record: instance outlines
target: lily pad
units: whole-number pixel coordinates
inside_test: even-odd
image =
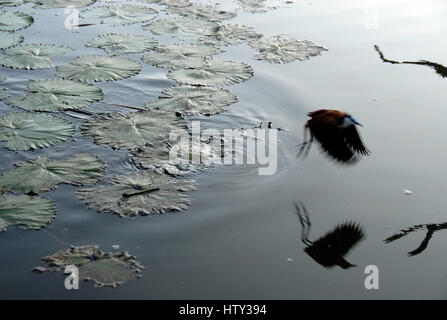
[[[40,157],[16,165],[14,169],[7,171],[0,176],[0,188],[17,193],[30,194],[40,194],[45,192],[54,188],[59,184],[64,183],[79,186],[84,186],[96,184],[103,177],[105,170],[105,164],[103,160],[95,156],[87,154],[79,154],[65,160],[57,161],[47,157]]]
[[[265,0],[238,0],[239,3],[244,11],[252,13],[260,13],[268,11],[268,9],[273,9],[272,7],[268,7],[267,5],[267,1]]]
[[[96,55],[89,55],[85,56],[79,56],[69,64],[56,67],[57,73],[61,78],[85,82],[92,81],[98,82],[101,81],[118,80],[128,78],[137,74],[141,71],[141,65],[137,62],[131,59],[122,57],[115,57]]]
[[[52,146],[56,144],[67,140],[72,137],[75,131],[74,125],[67,120],[46,114],[40,114],[28,112],[14,112],[6,115],[0,118],[0,141],[7,141],[6,147],[13,150],[32,150]]]
[[[53,221],[56,214],[56,209],[54,204],[51,200],[42,198],[24,195],[16,195],[0,194],[0,231],[6,231],[6,228],[10,225],[15,225],[22,229],[40,229],[51,223]]]
[[[27,14],[19,12],[0,11],[0,31],[15,31],[23,29],[28,27],[35,22],[34,21],[33,17]]]
[[[202,114],[207,115],[211,115],[223,112],[225,110],[224,107],[232,104],[238,102],[238,98],[233,94],[227,90],[221,88],[211,87],[181,86],[167,88],[163,93],[168,97],[161,97],[157,100],[146,104],[146,107],[152,109],[158,109],[168,111],[173,111],[182,113],[186,115],[197,115]]]
[[[190,3],[192,4],[188,6],[179,7],[175,6],[171,6],[166,10],[171,13],[181,15],[190,18],[202,19],[208,21],[214,21],[218,22],[236,17],[237,15],[235,12],[227,11],[221,9],[216,5],[206,5],[194,3]]]
[[[109,34],[100,35],[94,39],[90,42],[85,45],[91,47],[95,47],[103,49],[109,54],[117,55],[131,53],[139,53],[155,49],[160,45],[157,40],[153,38],[142,35],[130,34],[123,34],[111,33]]]
[[[0,77],[0,82],[3,82],[6,78],[7,77],[1,76]]]
[[[94,188],[84,189],[77,192],[78,199],[85,201],[88,204],[89,208],[93,208],[101,212],[115,213],[123,217],[134,217],[138,215],[148,215],[154,213],[164,213],[168,211],[180,211],[186,209],[190,204],[190,198],[184,192],[195,190],[195,183],[191,181],[170,178],[168,175],[162,174],[152,171],[139,171],[125,175],[115,176],[111,186],[102,186]]]
[[[167,141],[171,132],[178,131],[183,131],[187,129],[187,124],[185,120],[174,113],[157,110],[147,110],[149,111],[133,112],[126,115],[116,112],[97,116],[89,120],[85,121],[81,127],[81,131],[83,135],[93,138],[96,143],[118,149],[126,149],[131,150],[146,145],[154,145],[163,141]]]
[[[6,89],[0,89],[0,100],[2,100],[8,97],[8,95]]]
[[[199,39],[199,43],[216,46],[229,46],[238,45],[244,43],[248,43],[251,41],[256,41],[263,37],[263,35],[257,32],[251,27],[244,26],[232,24],[222,25],[219,29],[217,33],[213,35],[205,37]]]
[[[161,19],[142,26],[145,30],[146,28],[156,35],[160,35],[173,34],[177,36],[182,39],[191,39],[197,38],[200,36],[206,36],[215,34],[219,30],[219,26],[216,22],[206,21],[201,19],[197,19],[182,17],[177,18],[171,18]]]
[[[24,0],[0,0],[0,6],[18,6],[23,4],[24,2]]]
[[[262,41],[252,42],[249,44],[260,52],[254,56],[259,60],[265,60],[272,63],[288,63],[299,59],[300,61],[308,59],[313,56],[317,56],[327,49],[308,40],[299,40],[278,35],[267,41]]]
[[[69,249],[62,250],[52,255],[42,258],[42,260],[46,265],[43,267],[37,267],[33,270],[40,273],[48,271],[64,271],[67,266],[73,265],[79,268],[79,280],[89,280],[94,281],[96,287],[101,287],[105,286],[116,287],[130,280],[141,277],[141,271],[144,267],[137,261],[135,257],[130,255],[127,251],[123,251],[116,253],[107,253],[100,251],[98,245],[88,245],[86,246],[73,246]]]
[[[49,80],[41,80],[33,81],[28,84],[28,89],[31,93],[25,97],[14,99],[12,99],[6,102],[12,106],[17,107],[27,110],[34,111],[52,111],[54,112],[69,109],[77,109],[85,107],[103,99],[104,95],[101,89],[93,85],[69,80],[55,79]]]
[[[195,68],[172,70],[168,73],[168,77],[180,83],[192,85],[213,86],[227,85],[239,83],[250,79],[254,73],[253,68],[245,63],[211,59],[206,61],[202,66]]]
[[[142,59],[147,63],[162,68],[192,68],[202,66],[206,57],[209,56],[221,53],[222,50],[209,46],[204,45],[182,44],[170,44],[159,47],[155,52],[143,55]]]
[[[27,2],[29,2],[33,3],[35,8],[43,9],[62,8],[77,8],[81,7],[88,6],[96,2],[96,0],[27,0]]]
[[[10,32],[0,31],[0,49],[4,49],[12,47],[18,45],[23,42],[24,38],[22,35],[15,34],[14,32]]]
[[[8,55],[0,60],[0,64],[7,67],[21,69],[48,69],[53,67],[52,61],[56,56],[72,51],[72,49],[67,47],[59,46],[52,44],[23,44],[4,50],[4,53]]]
[[[151,3],[155,3],[160,5],[164,5],[169,7],[173,6],[177,7],[181,7],[190,6],[192,3],[188,0],[139,0],[139,2]]]
[[[102,24],[117,25],[124,25],[148,21],[155,17],[157,11],[151,8],[143,6],[127,5],[123,5],[119,6],[118,5],[114,6],[102,6],[90,8],[82,11],[81,16],[87,19],[100,18]]]

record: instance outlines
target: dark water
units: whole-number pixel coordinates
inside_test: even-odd
[[[401,61],[423,59],[447,65],[447,48],[444,44],[447,24],[443,18],[447,5],[442,1],[386,1],[361,3],[357,1],[298,1],[294,4],[261,14],[240,13],[230,22],[252,26],[266,36],[285,32],[299,39],[308,39],[327,47],[329,51],[307,61],[278,65],[251,59],[255,51],[246,45],[230,48],[220,57],[249,63],[255,69],[255,77],[244,83],[227,87],[240,98],[226,113],[203,120],[202,125],[217,128],[247,127],[271,121],[276,126],[291,130],[278,133],[278,172],[272,176],[259,176],[255,166],[224,166],[194,175],[199,190],[191,193],[192,205],[186,212],[127,219],[90,210],[73,196],[77,188],[63,185],[43,196],[56,200],[58,214],[53,224],[40,231],[21,231],[12,227],[0,235],[0,298],[73,298],[222,299],[381,298],[402,298],[419,299],[447,297],[447,262],[445,258],[446,231],[435,232],[426,250],[410,258],[406,253],[417,248],[425,236],[424,230],[414,232],[387,245],[383,240],[400,230],[417,224],[446,222],[445,122],[447,118],[445,102],[447,82],[428,67],[408,64],[398,65],[383,63],[374,48],[377,43],[387,57]],[[79,291],[69,291],[64,288],[64,276],[59,273],[38,275],[31,272],[42,257],[70,245],[98,244],[105,251],[115,244],[135,255],[146,268],[142,278],[129,282],[117,289],[97,289],[83,282]],[[306,113],[322,107],[350,111],[364,126],[360,132],[372,154],[355,166],[342,167],[329,160],[314,145],[307,160],[296,159],[296,147],[302,138],[302,127],[307,119]],[[312,221],[311,239],[316,239],[343,221],[354,220],[361,224],[367,236],[346,258],[357,267],[346,270],[322,268],[303,251],[299,223],[293,211],[293,201],[302,201],[309,210]],[[84,47],[84,43],[100,33],[125,32],[152,35],[137,25],[125,27],[98,26],[81,28],[77,34],[64,29],[64,10],[34,10],[27,5],[18,8],[37,17],[35,24],[21,33],[27,43],[50,42],[69,46],[77,50],[57,58],[55,64],[67,63],[78,55],[103,52],[99,49]],[[0,154],[0,171],[11,169],[14,163],[47,154],[60,159],[79,152],[91,152],[107,159],[107,176],[100,184],[107,184],[113,175],[133,171],[127,152],[111,150],[94,144],[77,133],[75,139],[44,150],[32,152],[14,152],[3,148]],[[158,96],[161,90],[175,83],[166,78],[166,70],[145,65],[141,74],[126,80],[99,84],[106,96],[106,101],[140,106]],[[54,69],[45,71],[15,71],[3,68],[0,73],[9,79],[3,84],[11,96],[23,96],[28,79],[55,78]],[[364,267],[375,264],[380,270],[380,290],[366,290]],[[89,110],[109,110],[104,102],[91,106]],[[10,113],[13,109],[1,102],[0,115]],[[232,1],[224,0],[221,5],[230,8],[235,6]],[[408,196],[402,194],[405,188],[414,192]],[[82,121],[66,117],[79,126]],[[162,41],[174,41],[168,37],[158,37]],[[138,60],[141,55],[127,55]]]

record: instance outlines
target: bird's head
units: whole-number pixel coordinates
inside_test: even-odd
[[[353,125],[357,125],[363,127],[359,122],[350,115],[345,115],[343,119],[342,126],[343,127],[345,128],[350,126]]]

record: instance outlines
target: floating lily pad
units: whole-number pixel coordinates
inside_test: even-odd
[[[84,82],[93,81],[97,82],[101,81],[118,80],[133,76],[139,73],[142,67],[139,63],[131,59],[122,57],[115,57],[96,55],[88,55],[86,56],[79,56],[69,64],[56,67],[57,73],[59,76],[65,79],[75,80]]]
[[[197,114],[211,115],[223,112],[225,110],[224,107],[232,104],[238,102],[238,98],[233,94],[227,90],[221,88],[211,87],[179,86],[169,88],[162,93],[168,96],[166,97],[161,97],[157,100],[146,104],[146,107],[152,109],[158,109],[168,111],[173,111],[182,113],[186,115],[199,115]]]
[[[18,6],[23,4],[25,2],[22,0],[0,0],[0,6]]]
[[[6,78],[7,77],[1,76],[0,77],[0,82],[3,82]]]
[[[205,62],[202,66],[195,68],[172,70],[168,73],[168,77],[180,83],[192,85],[214,86],[236,84],[247,80],[252,77],[254,72],[252,67],[244,63],[211,59]]]
[[[177,18],[173,18],[161,19],[142,26],[145,29],[149,29],[153,34],[160,35],[173,34],[183,39],[184,38],[186,39],[197,38],[200,36],[214,35],[219,29],[219,25],[215,22],[207,21],[201,19],[197,19],[182,17]]]
[[[82,11],[81,16],[84,18],[89,19],[100,18],[102,24],[117,25],[124,25],[148,21],[155,17],[157,11],[151,8],[143,6],[127,5],[123,5],[119,6],[117,5],[115,6],[102,6],[90,8]]]
[[[214,21],[218,22],[236,17],[237,15],[235,12],[227,11],[221,9],[215,5],[207,5],[192,3],[188,6],[184,6],[180,7],[175,6],[171,6],[166,10],[171,13],[185,16],[191,18],[202,19],[208,21]]]
[[[142,59],[147,63],[162,68],[192,68],[202,66],[206,57],[217,54],[222,52],[222,50],[209,46],[204,45],[182,44],[170,44],[159,47],[155,52],[143,55]]]
[[[0,64],[7,67],[22,69],[48,69],[53,67],[52,60],[57,56],[71,51],[72,49],[67,47],[59,46],[52,44],[23,44],[4,50],[4,53],[8,55],[0,60]]]
[[[272,63],[288,63],[297,60],[305,60],[311,58],[309,57],[320,55],[322,51],[327,51],[327,49],[308,40],[297,40],[293,38],[290,38],[279,35],[273,37],[270,41],[259,41],[250,43],[251,46],[259,51],[259,54],[255,54],[255,58],[259,60],[265,60]]]
[[[252,13],[260,13],[268,11],[268,9],[272,9],[272,7],[268,7],[267,5],[267,1],[265,0],[238,0],[239,3],[244,11]]]
[[[9,100],[7,103],[13,106],[32,111],[59,111],[69,109],[77,109],[89,106],[95,102],[102,100],[104,96],[102,91],[100,88],[93,85],[69,80],[55,79],[49,80],[41,80],[33,81],[28,84],[28,89],[31,93],[25,97]]]
[[[247,43],[251,41],[257,41],[264,36],[260,33],[256,32],[252,27],[243,26],[239,25],[227,24],[229,25],[222,25],[219,29],[217,33],[213,35],[205,37],[199,39],[199,43],[210,45],[219,46],[229,46],[238,45],[243,43]]]
[[[28,27],[35,22],[34,21],[33,17],[27,14],[19,12],[0,11],[0,31],[15,31],[23,29]]]
[[[0,49],[4,49],[9,48],[13,46],[15,46],[23,42],[24,38],[22,35],[15,34],[14,32],[10,32],[0,31]]]
[[[40,194],[54,188],[59,184],[64,183],[79,186],[84,186],[96,184],[103,177],[105,169],[105,164],[103,160],[95,156],[87,154],[79,154],[64,160],[59,161],[46,157],[40,157],[16,165],[14,169],[7,171],[0,176],[0,188],[17,193],[30,194]]]
[[[108,34],[100,35],[94,39],[90,42],[85,45],[91,47],[95,47],[103,49],[109,54],[113,54],[117,55],[129,53],[140,53],[157,48],[159,44],[157,40],[153,38],[142,35],[130,34],[121,34],[112,33]]]
[[[56,209],[54,203],[50,200],[42,198],[24,195],[14,195],[0,194],[0,231],[6,231],[6,228],[10,225],[15,225],[22,229],[40,229],[51,223],[53,221],[56,214]]]
[[[169,7],[173,6],[177,7],[181,7],[190,6],[192,3],[188,0],[139,0],[139,2],[151,3],[155,3],[160,5],[164,5]]]
[[[221,138],[212,137],[217,139],[204,139],[196,140],[193,144],[191,137],[186,134],[178,141],[174,143],[172,142],[163,143],[152,147],[146,147],[140,148],[134,152],[132,158],[135,164],[140,168],[154,170],[160,173],[166,173],[172,175],[181,175],[195,172],[199,169],[204,169],[209,166],[216,163],[222,163],[222,153]]]
[[[75,131],[74,125],[67,120],[46,114],[40,114],[28,112],[14,112],[6,115],[0,118],[0,141],[7,141],[6,147],[13,150],[32,150],[52,146],[56,144],[67,140],[72,137]]]
[[[97,116],[85,122],[81,127],[81,131],[83,135],[93,138],[96,143],[118,149],[127,149],[131,150],[146,145],[153,145],[168,140],[171,132],[176,131],[183,131],[187,129],[187,124],[185,120],[174,113],[157,110],[147,110],[149,111],[134,112],[126,115],[116,112]]]
[[[125,175],[115,176],[111,186],[102,186],[94,188],[84,189],[77,192],[78,199],[85,201],[88,204],[89,208],[93,208],[101,212],[115,213],[123,217],[134,217],[138,215],[148,215],[152,213],[163,213],[169,211],[180,211],[186,209],[190,204],[190,198],[184,192],[195,190],[195,182],[171,178],[167,175],[151,171],[138,171],[133,173]]]
[[[37,8],[41,9],[62,8],[77,8],[81,7],[88,6],[96,2],[96,0],[27,0],[27,2],[29,2],[34,3],[34,7]]]
[[[42,260],[46,265],[43,267],[37,267],[33,270],[40,273],[48,271],[64,271],[67,266],[73,265],[79,268],[79,280],[90,280],[95,282],[95,287],[101,287],[105,286],[116,287],[130,280],[141,277],[141,271],[144,267],[137,261],[135,257],[130,255],[127,251],[122,251],[118,253],[107,253],[100,251],[98,245],[89,245],[87,246],[73,246],[69,249],[62,250],[52,255],[42,258]]]
[[[6,89],[0,89],[0,100],[2,100],[8,97]]]

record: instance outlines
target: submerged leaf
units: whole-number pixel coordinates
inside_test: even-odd
[[[202,36],[212,35],[216,33],[219,29],[219,25],[215,22],[207,21],[201,19],[197,19],[182,17],[178,18],[173,18],[161,19],[142,26],[145,29],[149,29],[153,33],[157,35],[174,34],[180,38],[187,38],[185,39],[196,38]]]
[[[113,54],[117,55],[129,53],[139,53],[143,52],[157,48],[159,44],[157,40],[153,38],[142,35],[130,34],[123,34],[111,33],[109,34],[100,35],[91,41],[86,44],[86,46],[91,47],[95,47],[103,49],[109,54]]]
[[[146,145],[153,145],[168,140],[171,132],[179,131],[183,131],[187,129],[187,124],[185,120],[174,113],[156,110],[147,110],[149,111],[133,112],[126,115],[116,112],[97,116],[85,122],[81,127],[81,131],[83,135],[93,138],[96,143],[108,146],[117,149],[127,149],[131,150]]]
[[[102,6],[90,8],[82,11],[81,16],[87,19],[97,18],[101,19],[101,24],[120,25],[124,25],[142,22],[145,22],[152,19],[157,13],[157,11],[151,8],[143,6],[128,5],[124,5],[118,6]]]
[[[12,32],[0,31],[0,49],[4,49],[9,48],[13,46],[15,46],[23,42],[24,38],[22,35],[14,34],[16,33]]]
[[[28,112],[14,112],[6,115],[0,118],[0,141],[7,141],[6,147],[13,150],[35,150],[33,149],[48,147],[67,140],[72,137],[75,131],[74,125],[67,120],[46,114],[40,114]]]
[[[144,267],[133,256],[129,255],[127,251],[123,251],[116,253],[107,253],[100,251],[98,245],[89,245],[85,246],[73,246],[69,249],[62,250],[52,255],[42,258],[42,261],[47,265],[44,267],[37,267],[33,269],[41,273],[47,271],[64,271],[67,266],[73,265],[79,268],[79,280],[90,280],[95,282],[95,287],[100,287],[107,286],[116,287],[129,280],[141,277],[141,271]]]
[[[96,2],[96,0],[27,0],[27,2],[31,2],[34,3],[34,7],[37,8],[41,9],[62,8],[77,8],[81,7],[88,6]]]
[[[52,44],[23,44],[4,50],[4,53],[8,55],[0,60],[0,64],[7,67],[22,69],[48,69],[53,67],[52,62],[53,58],[71,51],[72,49],[67,47],[59,46]]]
[[[158,109],[168,111],[174,111],[183,113],[187,115],[196,115],[200,114],[209,115],[220,113],[224,111],[224,107],[232,104],[238,102],[238,98],[233,94],[227,90],[221,88],[188,86],[185,85],[168,88],[162,92],[168,97],[161,97],[157,100],[147,103],[146,107],[153,109]]]
[[[199,43],[210,45],[219,46],[229,46],[238,45],[243,43],[247,43],[251,41],[256,41],[263,37],[263,35],[257,32],[251,27],[244,26],[232,24],[222,25],[216,34],[205,37],[199,39]]]
[[[79,186],[84,186],[96,184],[103,177],[105,169],[105,164],[103,160],[98,157],[87,154],[78,154],[67,159],[59,161],[46,157],[41,157],[17,164],[14,169],[7,171],[0,176],[0,188],[16,193],[33,194],[40,194],[52,189],[57,185],[63,183]]]
[[[27,14],[19,12],[0,11],[0,31],[15,31],[23,29],[28,27],[35,22],[34,21],[33,17]]]
[[[192,68],[202,66],[206,57],[217,54],[222,52],[222,50],[212,47],[204,45],[182,44],[170,44],[159,47],[155,52],[143,55],[142,59],[147,63],[162,68]]]
[[[226,85],[238,83],[245,81],[251,78],[254,72],[252,67],[242,62],[235,62],[211,59],[206,61],[203,65],[197,68],[190,68],[186,69],[172,70],[168,73],[168,77],[180,83],[193,85],[214,86]]]
[[[202,19],[208,21],[214,21],[219,22],[223,20],[232,19],[238,15],[234,12],[226,11],[221,9],[215,5],[207,5],[192,3],[188,6],[179,7],[175,6],[170,6],[167,10],[168,12],[185,16],[191,18]]]
[[[169,211],[180,211],[186,209],[190,204],[190,198],[184,192],[195,190],[195,182],[171,178],[167,175],[151,171],[138,171],[133,173],[125,175],[115,176],[111,186],[103,186],[87,189],[83,189],[77,192],[78,199],[85,201],[88,204],[89,208],[93,208],[101,212],[115,213],[123,217],[134,217],[138,215],[148,215],[152,213],[163,213]]]
[[[270,41],[263,41],[251,42],[250,45],[251,46],[259,51],[259,54],[255,55],[255,58],[259,60],[265,60],[272,63],[288,63],[297,60],[305,60],[311,58],[309,57],[320,55],[322,51],[327,51],[327,49],[308,40],[302,40],[302,41],[292,38],[286,37],[279,35],[273,37]]]
[[[133,76],[139,73],[142,67],[139,63],[131,59],[122,57],[115,57],[96,55],[89,55],[87,56],[79,56],[69,64],[56,67],[57,73],[59,76],[65,79],[75,80],[84,82],[93,81],[97,82],[101,81],[118,80]]]
[[[69,80],[57,79],[52,79],[50,80],[39,80],[33,81],[28,84],[28,89],[31,93],[25,97],[8,100],[7,103],[13,106],[32,111],[59,111],[69,109],[77,109],[85,107],[103,99],[104,95],[101,89],[93,85]]]
[[[56,214],[56,209],[54,203],[50,200],[42,198],[24,195],[14,195],[0,194],[0,231],[5,231],[9,225],[16,225],[22,229],[40,229],[53,221]]]

